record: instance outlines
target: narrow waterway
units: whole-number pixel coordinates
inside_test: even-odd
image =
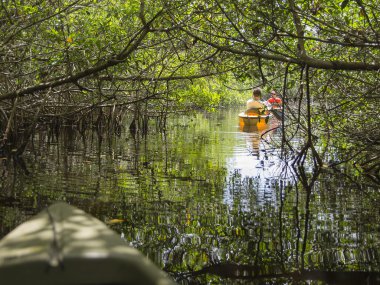
[[[19,224],[55,201],[66,201],[90,213],[116,230],[127,243],[139,249],[155,263],[183,284],[262,284],[263,280],[269,280],[270,284],[288,284],[295,280],[317,280],[323,284],[336,280],[353,284],[379,284],[380,258],[380,191],[374,187],[369,187],[347,169],[341,169],[341,175],[327,169],[322,172],[310,191],[305,191],[290,168],[281,157],[281,135],[278,121],[273,118],[267,128],[248,132],[239,127],[238,110],[225,110],[215,114],[199,114],[194,117],[176,117],[169,120],[166,132],[157,132],[152,124],[147,136],[134,136],[125,129],[120,136],[109,137],[94,131],[78,132],[67,127],[55,132],[45,131],[37,132],[24,156],[25,168],[9,166],[3,158],[0,175],[0,238]]]

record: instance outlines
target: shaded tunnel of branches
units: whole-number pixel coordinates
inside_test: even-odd
[[[185,113],[204,107],[178,95],[191,84],[198,84],[196,80],[215,78],[221,85],[235,79],[248,89],[258,86],[265,88],[277,87],[283,97],[285,113],[282,123],[282,139],[283,156],[300,169],[299,174],[308,189],[322,168],[337,169],[340,164],[350,162],[376,184],[380,182],[379,131],[379,74],[378,51],[380,46],[378,25],[379,9],[367,1],[346,1],[332,10],[326,8],[335,5],[332,1],[301,4],[293,0],[279,2],[273,1],[218,0],[205,4],[189,1],[136,1],[136,5],[128,10],[121,3],[115,8],[90,1],[63,1],[49,7],[42,3],[38,10],[27,4],[4,2],[0,14],[1,29],[0,56],[1,71],[0,76],[0,155],[8,157],[21,156],[37,128],[49,128],[56,136],[62,126],[71,126],[81,132],[91,128],[111,135],[119,135],[125,128],[135,134],[147,134],[149,121],[156,121],[159,130],[165,130],[168,116],[173,113]],[[311,160],[316,176],[305,174],[302,169],[306,160]],[[295,143],[294,137],[302,137]],[[340,152],[338,157],[330,154]]]

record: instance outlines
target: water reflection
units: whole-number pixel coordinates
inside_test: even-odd
[[[238,143],[233,146],[233,151],[231,155],[227,157],[226,162],[227,168],[229,175],[225,192],[225,203],[231,205],[236,197],[240,205],[248,209],[248,201],[254,198],[259,205],[268,202],[275,205],[277,202],[277,193],[278,183],[287,183],[292,179],[285,179],[290,177],[285,173],[286,167],[285,168],[283,162],[279,157],[279,149],[274,147],[274,141],[280,142],[280,136],[279,121],[273,118],[267,122],[264,120],[247,125],[239,119],[239,128],[240,132],[236,133]]]
[[[156,263],[185,284],[192,282],[224,284],[264,282],[283,284],[290,283],[294,280],[312,280],[312,273],[345,271],[364,272],[376,272],[380,269],[379,190],[368,187],[360,189],[344,176],[322,171],[308,193],[280,157],[280,130],[273,127],[248,133],[240,129],[237,117],[238,111],[229,110],[210,116],[200,114],[194,118],[173,118],[169,123],[167,133],[155,132],[151,125],[147,136],[134,136],[124,131],[120,138],[96,132],[80,133],[72,129],[62,129],[58,137],[51,138],[43,131],[37,134],[24,157],[30,175],[11,167],[3,167],[0,194],[0,236],[4,235],[17,225],[53,201],[64,200],[85,210],[105,222],[120,221],[109,225],[120,233],[127,243],[138,248]]]

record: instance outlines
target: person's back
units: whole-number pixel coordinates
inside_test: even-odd
[[[251,113],[256,114],[262,114],[265,108],[265,104],[261,101],[261,89],[259,88],[255,88],[253,91],[253,93],[252,98],[251,98],[248,100],[246,105],[247,109],[246,113],[249,114]]]
[[[252,109],[260,109],[264,108],[264,103],[259,100],[251,99],[250,98],[247,102],[247,110]]]
[[[254,98],[252,98],[247,101],[247,109],[260,108],[264,108],[264,105],[262,101],[253,99]]]

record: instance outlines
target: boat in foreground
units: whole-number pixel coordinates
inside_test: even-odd
[[[30,220],[19,226],[0,241],[0,268],[1,284],[10,284],[14,285],[23,284],[37,284],[41,285],[50,284],[110,284],[115,285],[128,284],[176,284],[169,277],[136,249],[126,245],[119,235],[110,229],[103,223],[95,218],[79,209],[64,203],[58,203],[51,206]]]

